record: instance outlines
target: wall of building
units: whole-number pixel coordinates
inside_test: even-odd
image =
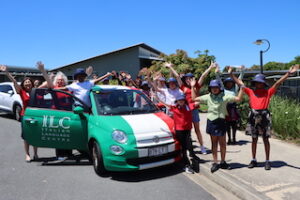
[[[93,67],[95,72],[100,76],[112,71],[112,70],[129,72],[132,76],[136,76],[138,72],[140,69],[140,65],[138,55],[139,51],[138,47],[134,47],[136,48],[131,48],[105,55],[97,57],[77,63],[68,66],[60,69],[59,70],[66,74],[68,76],[72,76],[74,72],[77,68],[88,68],[86,67],[91,66]]]

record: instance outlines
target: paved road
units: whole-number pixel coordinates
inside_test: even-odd
[[[186,199],[190,200],[197,199],[215,199],[197,184],[183,174],[178,166],[170,166],[157,169],[131,173],[112,173],[110,177],[102,178],[97,176],[92,167],[87,161],[77,165],[75,162],[62,165],[42,165],[42,162],[37,162],[25,163],[22,140],[20,137],[20,124],[14,120],[10,119],[6,116],[1,115],[0,118],[0,182],[0,200],[29,200],[33,199],[40,200],[46,199],[61,200],[70,199],[74,200],[93,199],[103,199],[107,200],[112,199],[128,199],[132,200],[163,199],[181,200]],[[50,149],[39,149],[39,157],[49,158],[54,155],[54,150]]]

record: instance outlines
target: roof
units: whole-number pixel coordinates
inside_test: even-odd
[[[34,72],[40,73],[40,71],[35,67],[31,67],[17,66],[7,65],[8,70],[11,71],[24,71],[29,72],[27,71]]]
[[[144,43],[141,43],[134,45],[124,48],[119,49],[114,51],[109,52],[96,56],[89,58],[76,62],[66,65],[65,65],[61,67],[55,68],[49,71],[55,71],[69,66],[72,65],[80,63],[97,58],[111,54],[112,54],[122,51],[132,48],[138,47],[142,47],[149,50],[154,52],[158,54],[159,54],[163,53],[159,51],[148,45]]]

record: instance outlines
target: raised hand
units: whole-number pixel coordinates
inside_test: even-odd
[[[298,64],[291,66],[289,70],[289,73],[292,74],[296,72],[299,68],[299,64]]]
[[[92,66],[88,66],[90,67],[86,68],[86,74],[89,76],[91,76],[93,72],[93,67]]]
[[[117,72],[114,70],[111,72],[112,76],[117,77]]]
[[[5,72],[7,72],[7,67],[4,65],[0,65],[0,71]]]
[[[227,72],[230,74],[232,73],[233,69],[231,66],[228,66]]]
[[[127,73],[125,77],[130,80],[131,78],[131,76],[128,72],[128,75]]]
[[[169,68],[170,68],[174,65],[173,64],[169,62],[165,62],[167,63],[164,63],[164,67]]]
[[[209,67],[209,68],[213,68],[215,64],[214,63],[212,60],[211,63]]]
[[[51,72],[49,76],[50,80],[54,80],[54,78],[56,75],[55,74]]]
[[[191,80],[190,78],[190,83],[191,87],[195,87],[195,86],[197,82],[194,76]]]
[[[39,70],[40,71],[42,72],[45,71],[44,66],[44,64],[40,61],[39,60],[36,64],[36,66]]]

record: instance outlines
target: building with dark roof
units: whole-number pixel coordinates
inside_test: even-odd
[[[151,66],[153,60],[163,60],[158,56],[163,53],[151,47],[144,43],[140,43],[132,46],[120,49],[110,52],[86,59],[70,64],[57,68],[50,70],[53,71],[60,71],[66,74],[70,80],[73,78],[72,76],[74,72],[77,68],[86,68],[91,65],[94,69],[94,73],[100,76],[112,71],[113,70],[120,71],[124,71],[130,73],[134,77],[137,75],[140,69]]]
[[[33,79],[34,80],[38,79],[39,80],[43,81],[44,80],[40,71],[36,68],[31,67],[27,67],[13,66],[7,65],[8,70],[15,78],[18,82],[21,82],[25,77],[29,77]],[[5,72],[0,72],[0,82],[11,81],[6,77]]]

